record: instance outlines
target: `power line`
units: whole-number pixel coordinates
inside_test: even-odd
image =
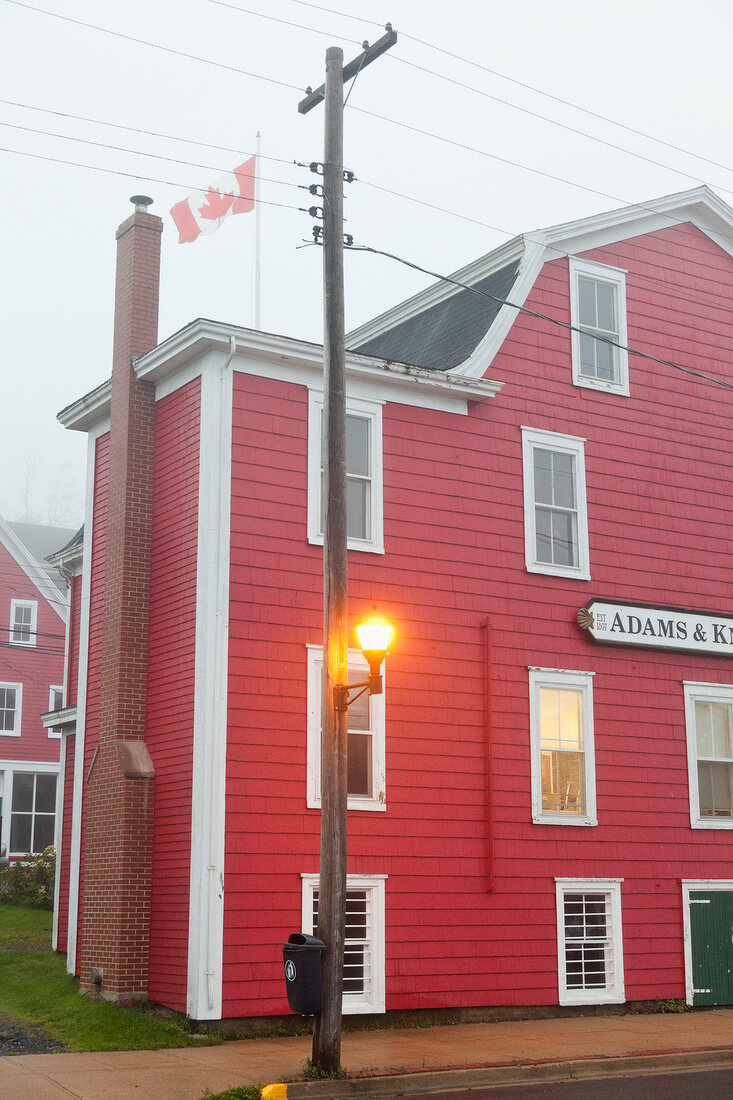
[[[674,369],[686,374],[709,382],[727,389],[733,390],[733,384],[662,358],[591,332],[583,328],[517,304],[455,279],[430,270],[387,251],[364,245],[351,245],[348,251],[361,251],[383,256],[441,281],[471,292],[495,302],[567,330],[578,332],[591,337],[596,340],[634,355]]]
[[[163,180],[138,174],[81,163],[5,147],[0,147],[0,151],[53,163],[61,164],[146,182],[156,183],[181,189],[186,188],[191,191],[201,190],[199,185],[188,185],[168,180]],[[257,204],[297,211],[301,211],[300,208],[266,200],[258,199]]]
[[[208,0],[208,2],[221,7],[260,18],[297,29],[303,30],[333,39],[351,44],[360,45],[362,44],[357,40],[338,35],[312,27],[272,16],[264,13],[241,7],[223,0]]]
[[[148,152],[77,137],[72,135],[66,135],[25,126],[18,124],[0,121],[0,126],[14,129],[33,134],[55,138],[109,150],[127,153],[132,155],[146,157],[188,167],[197,168],[212,172],[223,173],[231,170],[225,168],[197,163]],[[295,183],[259,176],[260,181],[297,188],[301,185]],[[255,154],[240,153],[241,157]]]
[[[300,87],[260,74],[245,70],[206,58],[142,39],[83,21],[26,3],[21,0],[4,0],[6,2],[27,10],[42,14],[79,26],[177,56],[262,81],[297,92],[303,92]]]

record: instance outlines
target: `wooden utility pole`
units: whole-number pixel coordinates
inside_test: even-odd
[[[322,446],[324,469],[324,666],[322,700],[321,775],[321,844],[317,935],[326,945],[322,965],[323,996],[322,1010],[315,1018],[311,1061],[326,1073],[335,1073],[340,1066],[347,867],[347,652],[348,645],[347,528],[345,441],[345,336],[343,254],[343,83],[396,41],[396,33],[388,26],[386,35],[371,47],[364,43],[364,52],[344,68],[342,49],[331,46],[326,53],[326,82],[299,103],[299,111],[304,114],[323,99],[325,103],[325,131],[323,173],[324,319],[324,398]]]

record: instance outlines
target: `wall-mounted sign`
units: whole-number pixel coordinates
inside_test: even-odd
[[[586,607],[578,610],[577,623],[598,642],[698,652],[733,657],[733,616],[722,614],[622,603],[593,599]]]

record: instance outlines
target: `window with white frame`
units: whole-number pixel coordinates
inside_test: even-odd
[[[584,439],[524,427],[522,431],[523,448],[525,526],[525,560],[528,571],[590,580],[590,572],[585,482]]]
[[[349,875],[347,879],[346,900],[346,918],[342,1007],[345,1014],[382,1013],[385,1009],[385,876],[367,876]],[[316,934],[318,914],[318,875],[303,875],[303,899],[302,930],[308,934]]]
[[[11,600],[9,642],[14,645],[25,646],[35,646],[37,635],[37,601],[31,601]]]
[[[21,733],[22,694],[22,685],[17,683],[0,683],[0,736],[14,736],[19,737]]]
[[[733,686],[727,685],[686,682],[684,688],[688,757],[688,766],[691,824],[693,828],[733,828]]]
[[[625,999],[623,960],[620,879],[602,880],[556,879],[558,942],[559,1003],[563,1005],[584,1004],[623,1003]]]
[[[64,692],[62,686],[52,685],[49,689],[49,712],[60,711],[63,707],[63,702]],[[58,727],[48,727],[48,738],[61,738],[61,726]]]
[[[385,694],[369,696],[366,692],[348,706],[348,774],[347,778],[348,808],[352,810],[386,810],[385,783]],[[321,708],[323,684],[323,651],[321,647],[307,646],[308,669],[307,678],[308,695],[307,706],[307,803],[310,808],[321,808]],[[369,675],[369,666],[360,651],[348,650],[348,683],[363,683]]]
[[[54,843],[57,774],[15,771],[13,775],[11,800],[9,853],[15,855],[38,854]]]
[[[627,343],[625,271],[609,266],[570,257],[570,281],[571,303],[573,382],[579,386],[610,391],[625,395],[629,395],[628,354],[624,349]]]
[[[597,824],[595,792],[595,771],[593,725],[592,673],[534,668],[529,671],[531,755],[532,816],[535,823],[591,826]]]
[[[364,399],[348,398],[346,409],[347,539],[349,549],[358,549],[383,553],[382,465],[382,441],[381,404]],[[325,513],[323,466],[323,395],[312,389],[309,393],[309,429],[308,538],[313,543],[322,544]]]

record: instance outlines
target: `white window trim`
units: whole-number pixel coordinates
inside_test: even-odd
[[[0,688],[14,688],[16,692],[15,719],[14,728],[12,731],[4,730],[0,730],[0,737],[20,737],[22,724],[22,701],[23,685],[20,683],[4,682],[0,682]]]
[[[35,648],[37,640],[37,621],[38,601],[13,599],[10,608],[9,643],[14,646],[29,648]],[[21,641],[14,639],[15,613],[17,608],[26,608],[30,607],[32,611],[31,617],[30,630],[31,638],[27,641]]]
[[[344,994],[342,1000],[342,1012],[347,1015],[382,1013],[386,1012],[385,975],[385,883],[388,875],[347,875],[347,890],[367,890],[371,892],[371,911],[372,917],[371,938],[372,996],[368,1001],[365,994]],[[313,904],[313,891],[319,886],[319,876],[315,874],[302,874],[302,931],[306,934],[315,934],[312,924]]]
[[[733,893],[733,880],[689,880],[683,879],[681,883],[682,887],[684,956],[685,962],[685,999],[687,1004],[692,1006],[694,1002],[694,991],[690,908],[691,902],[690,893],[695,892],[708,892],[719,891]]]
[[[49,685],[49,713],[63,709],[64,690],[63,685]],[[61,731],[60,727],[47,727],[47,736],[51,739],[61,739]],[[54,692],[60,692],[62,697],[62,703],[60,708],[54,706]]]
[[[557,938],[558,946],[558,985],[560,1005],[620,1004],[625,1002],[625,988],[621,899],[621,888],[622,878],[600,879],[587,879],[555,878],[556,888]],[[566,893],[604,893],[610,896],[610,917],[614,956],[614,985],[604,990],[568,990],[566,982],[564,916],[564,897]]]
[[[584,451],[585,439],[522,426],[524,487],[525,539],[525,555],[526,567],[529,572],[587,580],[591,580],[589,550]],[[578,562],[576,567],[557,565],[536,560],[536,530],[534,468],[533,456],[535,447],[572,455],[575,459],[577,514]]]
[[[372,460],[370,501],[371,505],[370,529],[371,536],[368,540],[350,538],[347,543],[348,549],[384,554],[383,515],[383,453],[382,430],[382,403],[362,398],[346,397],[346,413],[369,419],[371,426],[371,442]],[[315,545],[323,545],[323,534],[321,530],[321,435],[322,413],[324,401],[322,391],[309,388],[308,427],[308,494],[307,527],[308,541]]]
[[[618,324],[618,344],[627,345],[626,293],[625,270],[571,256],[569,260],[571,324],[580,328],[579,308],[578,277],[584,275],[597,281],[612,285],[616,290],[617,320]],[[624,396],[629,396],[628,352],[619,347],[614,348],[617,356],[618,374],[618,381],[608,381],[594,378],[581,374],[580,333],[575,327],[571,333],[572,341],[572,377],[575,386],[614,393]]]
[[[321,809],[321,706],[323,651],[321,646],[307,645],[307,804],[309,808]],[[349,795],[347,806],[349,810],[386,811],[386,774],[385,697],[384,693],[371,696],[369,702],[372,739],[372,754],[373,798]],[[348,649],[347,654],[348,668],[363,670],[365,680],[369,673],[369,665],[359,650]]]
[[[733,705],[733,686],[713,683],[689,682],[683,682],[686,727],[688,766],[688,778],[691,828],[696,829],[733,829],[733,818],[709,817],[702,817],[700,813],[697,759],[697,748],[695,714],[695,705],[696,701],[715,702]]]
[[[532,817],[534,824],[552,824],[591,827],[597,825],[593,713],[593,673],[558,669],[529,668],[529,678]],[[540,691],[541,687],[564,688],[581,691],[585,774],[586,815],[565,814],[543,810],[542,795],[541,740],[540,715]]]
[[[3,809],[2,832],[0,836],[0,849],[5,848],[7,853],[11,855],[9,846],[10,838],[12,794],[13,781],[15,772],[30,772],[38,774],[55,774],[57,778],[56,816],[54,834],[54,841],[58,853],[59,847],[58,843],[60,832],[59,797],[60,787],[60,764],[36,761],[14,760],[0,760],[0,790],[3,796]]]

